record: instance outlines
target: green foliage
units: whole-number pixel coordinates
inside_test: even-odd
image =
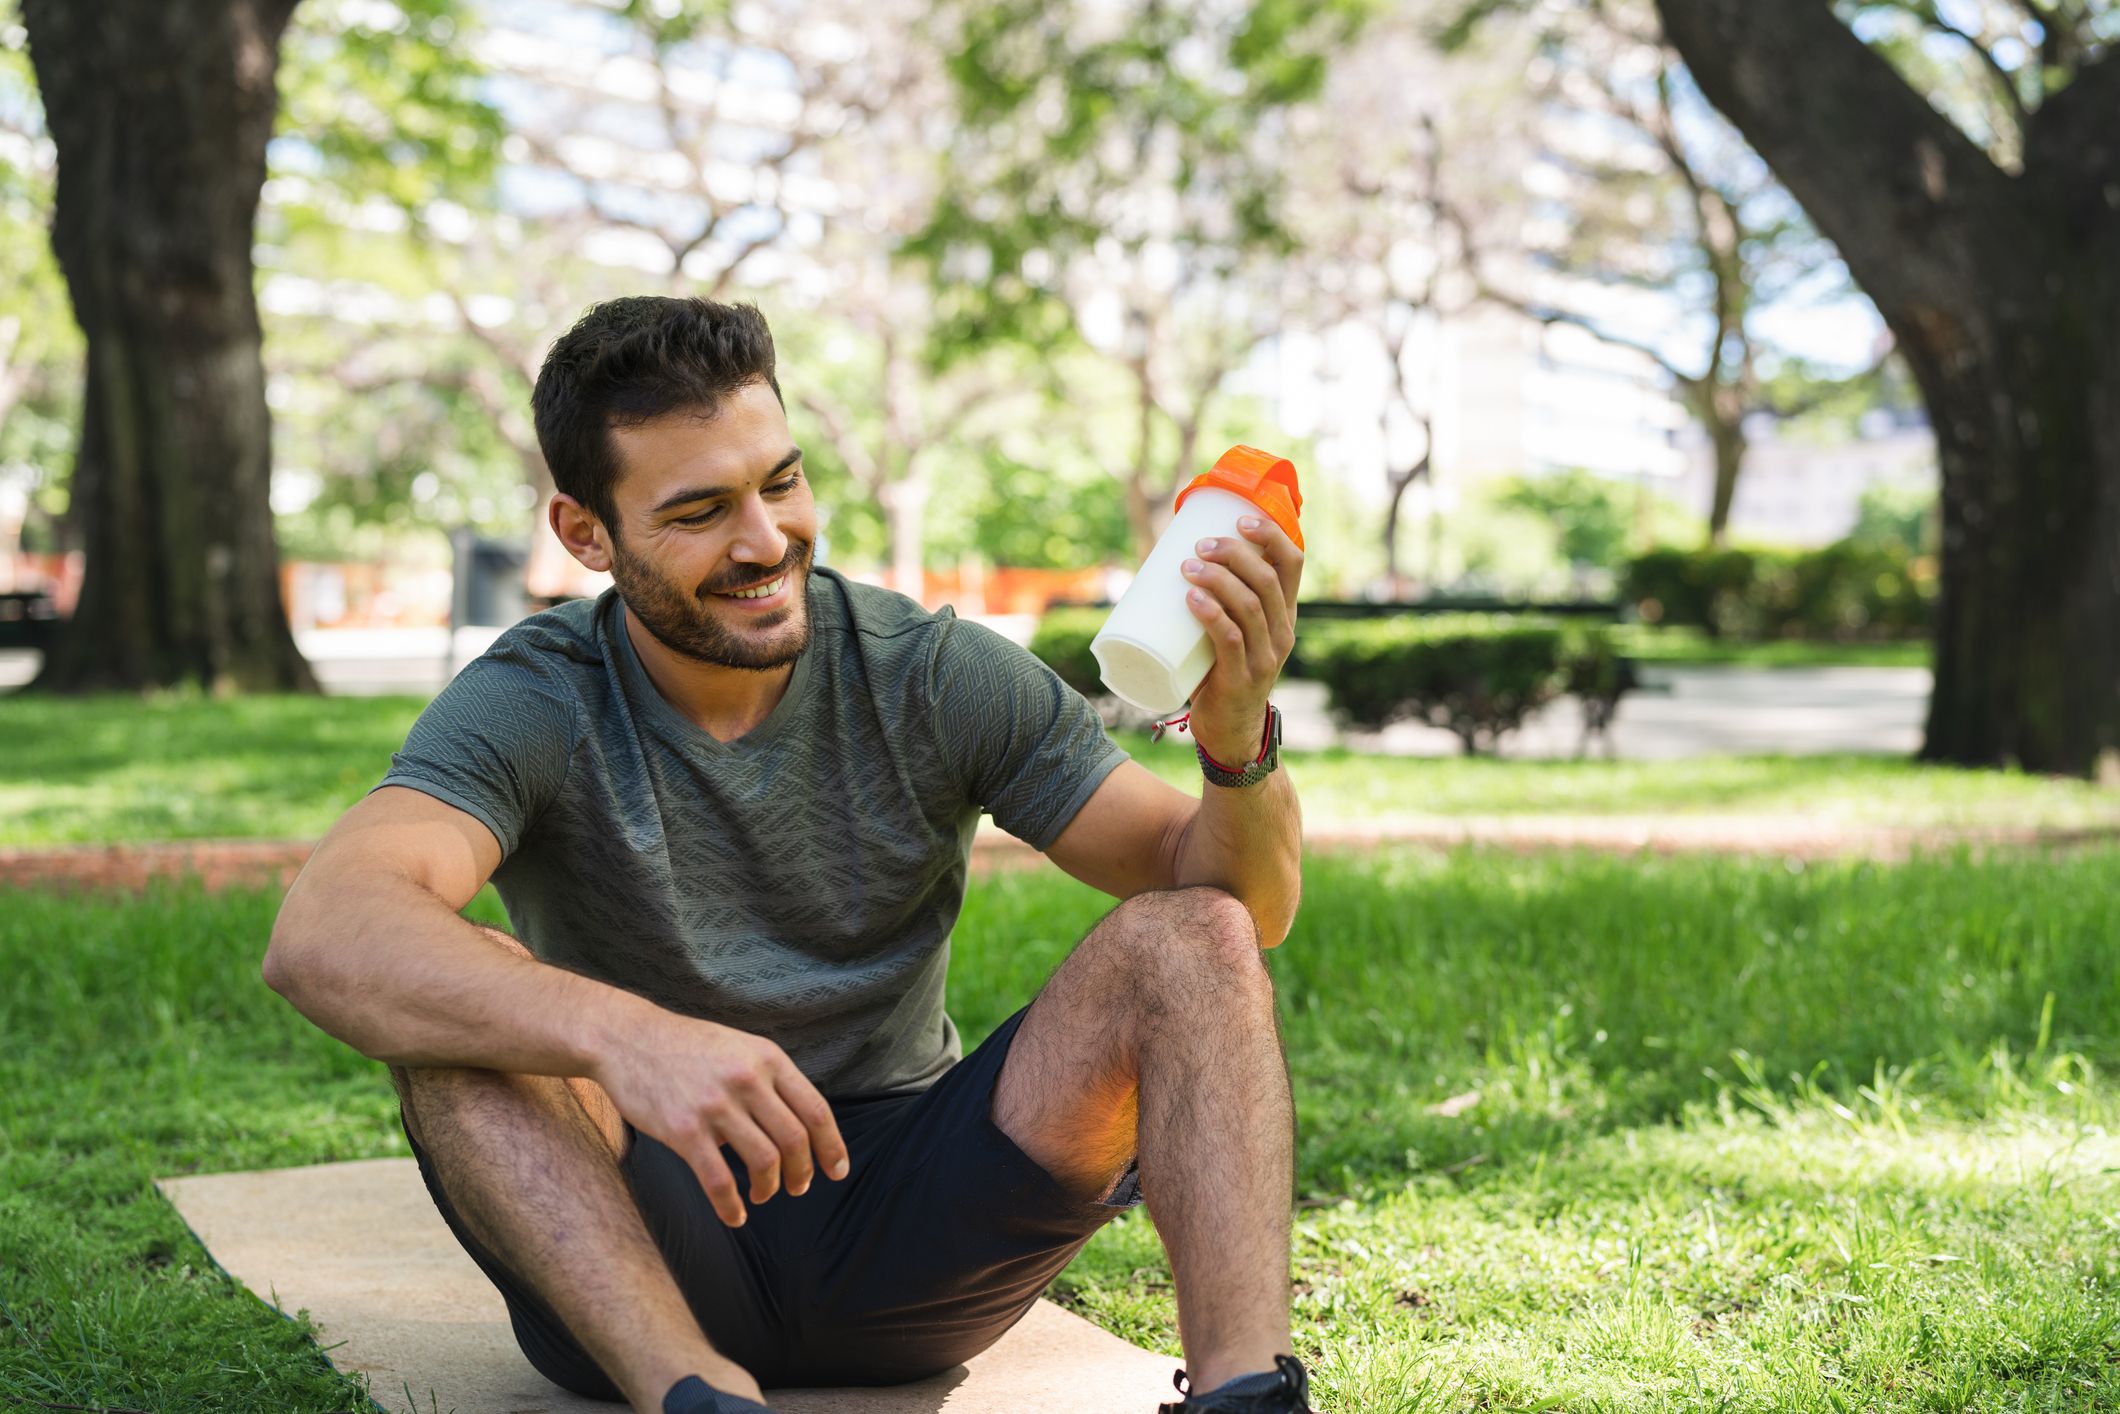
[[[300,175],[314,201],[283,199],[274,203],[278,216],[293,225],[340,226],[349,206],[377,197],[396,207],[421,231],[436,201],[481,208],[492,204],[503,128],[501,116],[481,92],[485,73],[475,57],[473,10],[462,0],[394,0],[386,5],[313,0],[299,8],[282,48],[276,170]]]
[[[1104,608],[1056,607],[1042,616],[1027,646],[1030,652],[1046,663],[1069,687],[1092,699],[1108,695],[1091,649],[1092,640],[1101,629],[1110,612]]]
[[[1560,556],[1576,567],[1615,573],[1623,569],[1635,543],[1682,538],[1697,522],[1667,497],[1580,468],[1544,476],[1507,478],[1496,488],[1495,503],[1502,508],[1532,513],[1550,522],[1557,534]]]
[[[1765,640],[1788,638],[1849,642],[1916,637],[1928,631],[1935,591],[1933,566],[1910,556],[1902,545],[1850,538],[1812,551],[1787,551],[1735,548],[1659,549],[1637,557],[1628,568],[1622,593],[1646,623],[1700,628],[1713,637]]]
[[[24,548],[45,551],[60,548],[58,526],[66,508],[80,407],[82,341],[49,239],[55,165],[43,128],[42,111],[14,3],[0,3],[0,126],[21,139],[0,149],[0,381],[11,390],[0,410],[0,485],[12,482],[29,496]]]
[[[1527,616],[1473,615],[1406,616],[1398,619],[1328,623],[1306,634],[1303,657],[1309,674],[1327,685],[1334,712],[1351,724],[1374,729],[1408,717],[1455,733],[1468,755],[1492,752],[1501,737],[1518,728],[1528,716],[1563,692],[1577,692],[1608,707],[1626,690],[1619,659],[1603,626],[1566,623]]]
[[[1059,275],[1102,242],[1136,255],[1151,238],[1176,250],[1190,277],[1227,275],[1249,258],[1290,248],[1270,144],[1261,141],[1282,109],[1318,92],[1329,55],[1348,44],[1374,6],[1372,0],[1336,0],[1324,5],[1265,0],[1210,10],[1150,3],[1103,6],[1043,0],[957,1],[938,12],[953,41],[949,67],[963,121],[931,220],[906,249],[932,271],[939,298],[933,357],[944,363],[966,350],[1009,341],[1043,351],[1080,336]],[[1153,230],[1141,223],[1150,209],[1160,212]]]
[[[1859,500],[1857,521],[1848,538],[1861,543],[1891,547],[1910,557],[1936,554],[1940,546],[1940,509],[1938,488],[1931,486],[1878,483],[1866,488]]]
[[[993,564],[1054,569],[1075,569],[1124,561],[1132,552],[1123,499],[1102,467],[1084,466],[1054,445],[1039,465],[1020,461],[998,448],[988,448],[960,483],[969,512],[965,529],[965,544]],[[948,537],[938,537],[938,549],[948,552]]]

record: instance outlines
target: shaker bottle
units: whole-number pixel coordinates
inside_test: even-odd
[[[1177,496],[1174,516],[1091,645],[1104,684],[1119,698],[1138,709],[1161,717],[1185,703],[1213,666],[1214,646],[1184,600],[1192,585],[1180,570],[1184,560],[1195,555],[1196,542],[1207,537],[1236,537],[1239,516],[1261,513],[1278,523],[1300,549],[1304,545],[1298,518],[1302,499],[1295,470],[1288,460],[1241,444],[1228,449],[1210,470],[1197,476]]]

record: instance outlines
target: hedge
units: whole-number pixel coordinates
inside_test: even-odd
[[[1486,754],[1531,714],[1566,692],[1584,697],[1586,733],[1601,732],[1632,680],[1604,625],[1505,615],[1436,615],[1324,624],[1306,636],[1305,653],[1311,676],[1326,684],[1334,713],[1349,725],[1377,729],[1401,719],[1418,720],[1454,733],[1467,755]]]
[[[1316,679],[1327,687],[1334,713],[1350,726],[1376,730],[1402,719],[1418,720],[1453,732],[1469,755],[1491,752],[1501,737],[1518,728],[1530,714],[1564,693],[1579,697],[1584,711],[1585,741],[1604,732],[1621,697],[1633,686],[1632,674],[1604,625],[1506,614],[1442,614],[1370,620],[1299,622],[1299,641],[1284,670],[1286,676]],[[1057,607],[1042,617],[1028,647],[1067,683],[1099,705],[1110,725],[1141,726],[1149,719],[1116,702],[1103,686],[1089,645],[1110,611],[1101,608]]]
[[[1644,622],[1696,627],[1715,637],[1853,642],[1922,637],[1929,631],[1934,597],[1934,567],[1892,544],[1849,539],[1812,551],[1783,551],[1734,548],[1658,549],[1634,558],[1623,577],[1623,595]]]

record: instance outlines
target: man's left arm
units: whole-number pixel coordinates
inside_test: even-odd
[[[1245,903],[1258,926],[1262,946],[1274,947],[1286,936],[1299,900],[1301,825],[1296,794],[1286,772],[1276,769],[1251,785],[1235,787],[1203,782],[1201,799],[1194,802],[1132,762],[1113,772],[1048,849],[1049,856],[1069,873],[1123,899],[1146,889],[1210,885],[1224,889]],[[1280,527],[1264,515],[1241,518],[1237,536],[1202,541],[1185,567],[1189,608],[1215,645],[1214,665],[1192,697],[1188,725],[1199,748],[1223,770],[1237,773],[1259,758],[1266,743],[1268,697],[1293,646],[1296,597],[1304,555]]]

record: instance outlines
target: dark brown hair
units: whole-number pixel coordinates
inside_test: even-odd
[[[764,381],[780,399],[772,335],[756,307],[691,298],[635,296],[594,304],[546,355],[531,398],[537,437],[557,488],[591,509],[615,538],[618,534],[613,491],[621,469],[609,429],[639,425],[680,410],[711,418],[725,398],[746,385]]]

